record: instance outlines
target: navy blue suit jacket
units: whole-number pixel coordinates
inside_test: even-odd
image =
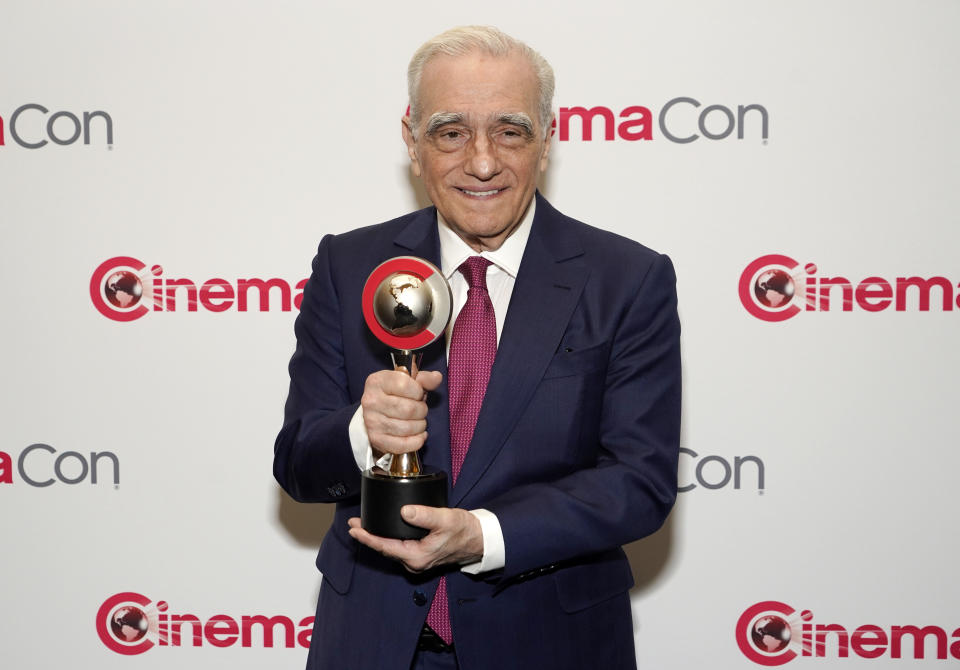
[[[621,546],[659,529],[675,500],[681,397],[680,349],[674,272],[670,260],[632,241],[563,216],[538,194],[536,213],[514,288],[482,410],[461,473],[449,493],[450,507],[486,508],[498,516],[505,542],[505,568],[473,577],[454,568],[447,572],[450,610],[458,657],[463,670],[502,668],[633,668],[635,662],[629,597],[633,576]],[[361,288],[372,269],[391,256],[414,255],[441,264],[435,210],[432,206],[385,223],[322,239],[296,323],[297,349],[290,363],[291,385],[282,429],[276,441],[274,472],[279,483],[296,501],[337,503],[336,516],[316,559],[323,578],[308,668],[407,669],[440,573],[417,575],[355,542],[347,533],[347,518],[359,515],[360,475],[349,444],[348,425],[359,404],[367,375],[389,366],[389,350],[369,333],[361,313]],[[445,383],[428,397],[428,440],[420,453],[426,465],[449,471],[449,420]],[[446,373],[443,338],[426,349],[422,367]]]

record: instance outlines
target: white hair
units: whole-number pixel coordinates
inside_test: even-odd
[[[421,119],[421,110],[419,106],[419,88],[423,70],[431,58],[438,55],[461,56],[479,51],[497,57],[505,57],[513,53],[520,53],[531,64],[538,82],[539,94],[539,119],[545,137],[549,133],[552,116],[552,104],[555,83],[553,70],[549,63],[537,52],[524,43],[491,26],[463,26],[448,30],[427,41],[413,55],[408,68],[408,89],[411,126],[415,135]]]

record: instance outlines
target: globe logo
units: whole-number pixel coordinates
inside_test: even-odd
[[[795,287],[792,277],[786,272],[780,269],[770,269],[760,274],[754,282],[754,294],[759,303],[770,309],[782,309],[790,304],[794,295]]]
[[[128,643],[133,643],[139,641],[147,634],[149,626],[147,617],[143,610],[133,605],[125,605],[116,610],[110,619],[110,627],[113,634],[118,640]]]
[[[143,289],[142,284],[138,276],[129,271],[119,270],[108,275],[104,283],[104,294],[107,300],[115,307],[124,309],[136,306],[141,300]]]
[[[374,313],[377,320],[384,329],[397,336],[408,336],[420,334],[431,322],[433,310],[433,299],[431,287],[417,276],[407,273],[394,273],[381,283],[375,294]]]
[[[758,619],[749,630],[753,644],[759,650],[766,653],[777,653],[787,647],[791,639],[791,630],[789,624],[781,617],[771,614],[766,614]]]

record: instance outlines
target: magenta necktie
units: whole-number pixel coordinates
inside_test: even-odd
[[[467,259],[458,269],[466,279],[468,286],[467,300],[458,315],[453,328],[448,359],[448,388],[450,423],[451,472],[453,484],[457,479],[472,438],[489,379],[497,348],[496,318],[486,285],[486,271],[491,262],[477,255]],[[452,640],[452,632],[448,610],[445,577],[441,577],[426,622],[448,645]]]

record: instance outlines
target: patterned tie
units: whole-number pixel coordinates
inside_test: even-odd
[[[466,279],[468,286],[467,300],[458,315],[453,328],[448,359],[448,387],[450,422],[451,473],[453,484],[457,479],[472,438],[489,379],[497,348],[496,318],[486,285],[486,271],[491,262],[483,258],[474,256],[467,259],[458,269]],[[441,577],[426,623],[448,644],[452,641],[452,632],[447,604],[446,579]]]

